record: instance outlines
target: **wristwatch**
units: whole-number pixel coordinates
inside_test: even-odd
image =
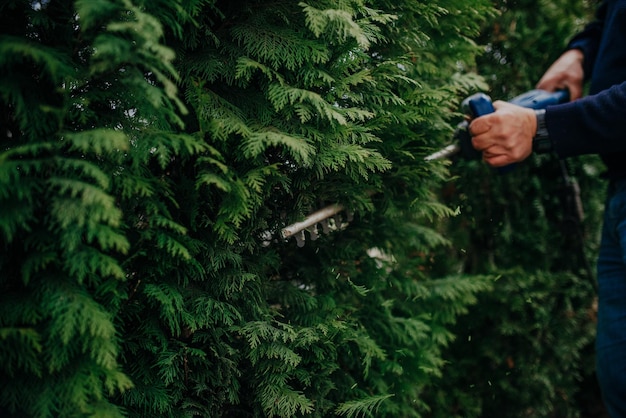
[[[545,121],[545,109],[535,110],[536,119],[537,123],[537,130],[535,135],[533,139],[533,152],[538,153],[546,153],[552,151],[553,147],[552,141],[550,140],[548,132]]]

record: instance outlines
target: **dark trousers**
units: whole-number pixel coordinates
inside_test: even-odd
[[[603,230],[598,262],[598,318],[596,344],[597,366],[597,374],[605,404],[612,418],[626,418],[626,180],[611,181],[605,209]]]

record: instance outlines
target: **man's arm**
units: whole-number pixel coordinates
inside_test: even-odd
[[[622,147],[611,140],[613,126],[617,121],[619,125],[624,114],[619,107],[626,96],[621,92],[613,92],[609,97],[591,98],[579,104],[568,104],[549,107],[542,117],[554,150],[562,156],[578,155],[584,153],[603,152],[597,142],[598,132],[604,132],[605,136],[602,145],[609,148]],[[492,166],[500,167],[524,160],[533,152],[533,140],[537,132],[537,116],[534,111],[498,101],[494,103],[495,112],[473,120],[469,127],[474,147],[483,153],[483,159]],[[598,9],[595,21],[587,25],[584,30],[571,40],[565,52],[550,67],[537,84],[537,88],[552,91],[565,88],[569,90],[571,100],[577,103],[583,92],[583,83],[590,77],[599,47],[607,6],[606,0]],[[602,118],[590,120],[591,116],[602,112]]]
[[[603,154],[626,151],[626,141],[623,141],[626,130],[626,81],[594,95],[588,96],[573,102],[550,107],[546,111],[545,120],[554,151],[561,157],[566,157],[585,154]]]
[[[537,116],[534,111],[498,101],[494,103],[495,112],[476,119],[469,125],[473,147],[482,152],[483,160],[495,167],[505,166],[525,159],[533,152],[533,140],[537,132]],[[554,91],[558,89],[569,89],[571,101],[580,98],[582,94],[584,72],[583,67],[583,52],[579,49],[570,49],[563,53],[546,72],[536,87],[549,91]]]
[[[572,102],[548,107],[545,113],[545,123],[553,150],[561,157],[566,157],[587,154],[602,154],[626,151],[626,141],[623,140],[626,129],[626,82],[594,95],[588,96]],[[524,160],[532,153],[534,138],[537,132],[537,120],[535,111],[497,100],[494,104],[495,112],[475,119],[469,126],[474,147],[483,153],[483,159],[492,166],[500,167]]]

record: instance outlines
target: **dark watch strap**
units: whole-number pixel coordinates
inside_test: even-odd
[[[538,109],[540,110],[535,110],[535,112],[537,123],[537,130],[535,135],[533,139],[533,152],[538,153],[544,153],[551,152],[553,148],[552,140],[551,142],[548,132],[545,121],[545,109]]]

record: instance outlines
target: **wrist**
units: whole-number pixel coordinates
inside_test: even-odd
[[[545,109],[534,110],[536,121],[536,132],[533,138],[532,144],[533,148],[533,152],[538,153],[547,153],[552,151],[553,145],[549,135],[545,121]]]

